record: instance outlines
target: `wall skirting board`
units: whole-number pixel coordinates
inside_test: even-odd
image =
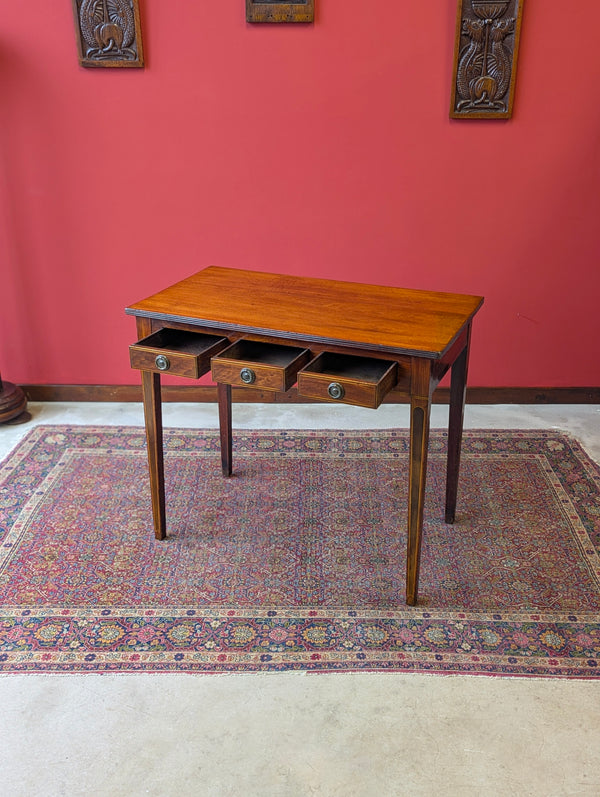
[[[467,389],[467,402],[471,404],[600,404],[600,387],[472,387]],[[32,384],[22,386],[28,400],[34,402],[137,402],[142,400],[141,385],[46,385]],[[163,385],[162,390],[163,400],[169,402],[216,402],[216,387],[212,385],[181,386]],[[264,403],[310,403],[309,399],[299,397],[295,388],[283,394],[249,388],[233,388],[233,400],[237,402]],[[434,394],[434,403],[449,403],[449,388],[439,387]],[[406,403],[406,397],[393,391],[384,399],[385,403]]]

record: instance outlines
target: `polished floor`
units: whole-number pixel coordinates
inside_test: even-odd
[[[5,676],[0,678],[0,797],[49,797],[87,795],[102,797],[174,796],[241,797],[389,797],[399,795],[514,796],[600,795],[600,682],[537,679],[374,673],[313,675],[276,673],[252,675],[103,675]],[[250,428],[358,428],[408,426],[407,407],[386,404],[377,411],[318,405],[234,405],[234,426]],[[558,428],[573,434],[600,463],[600,405],[467,406],[465,425],[472,428]],[[143,425],[141,408],[134,404],[51,404],[31,404],[32,421],[21,426],[0,425],[0,459],[5,456],[34,423]],[[165,425],[211,427],[218,424],[214,405],[166,404]],[[432,425],[446,426],[447,407],[434,406]]]

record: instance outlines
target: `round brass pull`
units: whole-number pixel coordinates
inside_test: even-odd
[[[156,368],[159,370],[164,371],[168,370],[170,366],[170,362],[168,358],[161,354],[156,357],[155,362]]]
[[[342,385],[336,382],[333,382],[329,384],[327,391],[329,396],[333,399],[339,400],[343,398],[345,393],[344,388]]]
[[[256,376],[255,372],[251,368],[243,367],[240,372],[240,377],[242,381],[246,384],[251,384],[255,382]]]

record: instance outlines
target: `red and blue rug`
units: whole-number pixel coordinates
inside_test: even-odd
[[[164,432],[169,537],[162,543],[154,540],[143,428],[44,426],[33,428],[0,467],[0,672],[220,672],[302,670],[323,672],[369,670],[597,678],[600,674],[600,470],[573,439],[552,431],[472,431],[465,433],[457,519],[452,527],[443,522],[446,433],[433,431],[431,438],[419,606],[404,604],[408,438],[407,431],[234,431],[234,477],[222,478],[217,431],[175,429]]]

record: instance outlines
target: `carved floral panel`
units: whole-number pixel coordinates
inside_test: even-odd
[[[72,0],[74,12],[80,65],[88,67],[143,67],[144,63],[138,0]]]
[[[452,94],[450,114],[452,118],[500,119],[511,118],[515,87],[517,59],[523,0],[459,0],[456,33]]]

